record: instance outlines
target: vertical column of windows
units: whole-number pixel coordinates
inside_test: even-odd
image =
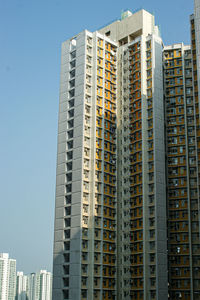
[[[129,170],[130,164],[129,160],[130,156],[129,151],[129,147],[130,143],[129,138],[129,84],[129,52],[127,46],[122,46],[121,63],[121,103],[120,112],[118,112],[118,116],[120,116],[120,131],[119,140],[121,144],[119,147],[119,155],[122,157],[119,157],[119,172],[118,170],[119,178],[119,186],[121,203],[118,204],[118,208],[120,205],[120,215],[118,223],[119,234],[121,235],[121,247],[119,248],[121,252],[121,256],[118,260],[120,265],[119,271],[120,270],[119,276],[123,278],[121,281],[122,288],[121,295],[125,299],[129,299],[130,295],[130,229],[130,207],[131,209],[130,200],[130,177]]]
[[[140,41],[130,46],[129,51],[129,69],[130,77],[129,75],[130,82],[129,86],[130,100],[129,110],[130,130],[130,205],[131,203],[130,214],[131,218],[130,225],[130,253],[131,251],[130,260],[131,264],[130,269],[131,277],[130,281],[131,287],[130,295],[135,299],[143,299],[143,208],[142,185],[142,122],[141,115],[142,117],[141,108],[141,50]]]
[[[94,223],[94,291],[95,299],[99,299],[101,294],[101,272],[102,268],[101,264],[102,260],[102,208],[102,192],[103,188],[102,179],[103,157],[103,96],[103,40],[98,38],[97,41],[97,68],[96,89],[97,87],[96,94],[96,141],[95,170],[95,200]]]
[[[149,254],[148,261],[149,261],[148,268],[150,292],[150,299],[156,299],[156,246],[155,239],[156,241],[155,226],[155,185],[154,174],[155,170],[154,165],[154,126],[155,126],[153,122],[154,118],[152,91],[152,83],[153,79],[152,78],[153,74],[152,65],[152,40],[148,40],[146,43],[146,71],[147,103],[147,129],[148,151],[148,209],[147,213],[148,217],[148,228],[149,226],[148,235],[148,250]]]
[[[89,204],[90,182],[90,166],[91,160],[90,162],[91,148],[91,112],[92,74],[92,38],[88,36],[86,38],[86,54],[85,77],[85,83],[84,108],[84,127],[83,134],[84,138],[83,145],[84,145],[83,152],[83,195],[82,200],[83,198],[82,207],[82,252],[81,283],[81,295],[82,299],[87,299],[88,293],[88,267],[89,235]]]
[[[69,271],[70,265],[69,267],[70,259],[70,238],[71,217],[72,185],[73,153],[74,139],[73,141],[74,135],[74,114],[75,92],[75,85],[76,63],[76,41],[77,40],[73,39],[70,44],[69,61],[69,71],[68,94],[67,120],[66,141],[67,139],[66,148],[66,174],[65,183],[66,181],[65,190],[64,227],[64,238],[63,236],[64,244],[64,250],[63,254],[64,258],[63,271],[63,298],[68,300],[69,294]]]
[[[103,295],[103,299],[115,299],[116,269],[116,193],[116,48],[110,43],[105,41],[104,78],[104,112],[103,119],[104,117],[103,132],[103,165],[103,246],[102,273],[103,279],[102,283]]]

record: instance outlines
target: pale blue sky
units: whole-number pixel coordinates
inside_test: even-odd
[[[61,42],[85,29],[94,31],[116,18],[119,17],[122,9],[134,10],[140,8],[144,8],[155,14],[156,23],[160,25],[163,40],[165,44],[180,42],[189,43],[190,39],[189,30],[189,16],[193,11],[193,0],[171,0],[165,1],[159,0],[111,1],[103,0],[99,1],[41,0],[0,0],[0,138],[0,252],[9,252],[10,256],[17,259],[17,269],[27,273],[36,271],[40,269],[52,269],[54,203],[55,187],[57,126],[59,90],[60,55]]]

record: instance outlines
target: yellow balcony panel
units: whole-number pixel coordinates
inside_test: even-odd
[[[97,95],[101,97],[102,97],[103,93],[103,89],[101,88],[97,88]]]
[[[102,39],[98,39],[97,41],[97,45],[102,48],[103,48],[103,40]]]
[[[103,60],[100,61],[99,59],[97,62],[97,66],[102,68],[103,66]]]
[[[102,119],[96,119],[96,125],[98,128],[102,128]]]
[[[103,49],[102,48],[98,48],[97,51],[97,55],[100,57],[104,56],[103,55]]]
[[[106,47],[105,45],[106,50],[111,51],[111,44],[110,43],[106,43]]]
[[[96,131],[96,137],[98,138],[102,138],[102,132],[100,131],[101,132]]]
[[[102,148],[102,141],[100,139],[97,143],[96,141],[96,148],[101,150]]]
[[[102,160],[102,158],[101,154],[97,154],[96,152],[96,159]]]
[[[102,77],[103,75],[103,70],[100,66],[98,69],[97,67],[97,75]]]
[[[101,77],[98,81],[97,79],[97,86],[101,87],[102,89],[103,85],[103,82]]]

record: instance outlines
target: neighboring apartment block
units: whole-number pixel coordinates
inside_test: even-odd
[[[15,296],[16,280],[16,260],[14,259],[10,259],[8,253],[0,253],[0,300],[14,300]]]
[[[168,260],[169,282],[169,293],[170,299],[200,299],[200,286],[199,282],[200,274],[200,257],[199,222],[198,203],[199,199],[198,190],[198,158],[195,115],[195,103],[193,95],[192,64],[192,54],[190,46],[185,46],[181,44],[164,47],[163,62],[164,68],[165,102],[166,143],[167,169],[167,197],[168,231]]]

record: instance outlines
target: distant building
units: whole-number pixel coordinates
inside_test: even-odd
[[[29,275],[28,275],[27,294],[27,300],[51,300],[52,288],[52,273],[48,272],[45,270],[40,270],[40,271],[36,273],[32,273]],[[19,300],[23,300],[25,299],[21,299]]]
[[[0,253],[0,300],[14,300],[15,295],[16,283],[16,260],[14,259],[10,259],[8,253]]]
[[[40,273],[40,300],[51,300],[52,290],[52,273],[48,272],[44,270],[41,270]]]
[[[27,294],[27,290],[28,278],[27,276],[22,273],[24,272],[17,272],[16,285],[16,295],[15,300],[26,300],[28,299]]]
[[[28,300],[34,300],[35,298],[35,280],[36,282],[35,277],[37,276],[35,276],[36,274],[34,273],[32,273],[28,275],[27,284],[27,294]]]
[[[16,259],[10,259],[8,253],[0,253],[0,300],[51,300],[52,290],[52,273],[45,270],[40,270],[39,272],[33,273],[26,275],[22,272],[16,272]]]

